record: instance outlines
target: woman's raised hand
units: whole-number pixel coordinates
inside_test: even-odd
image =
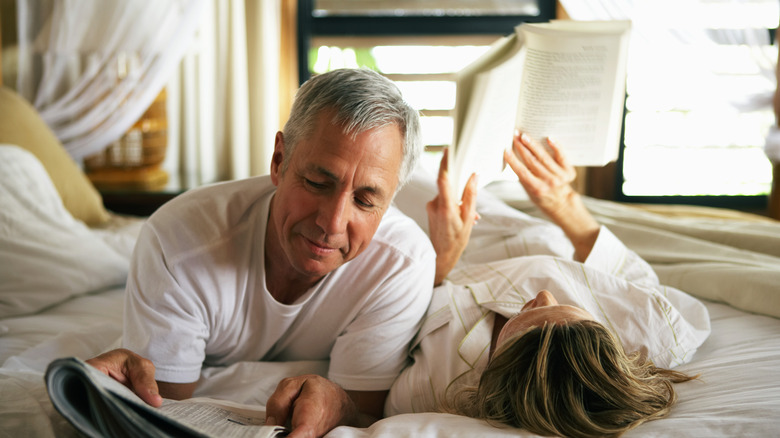
[[[600,226],[586,208],[580,195],[571,186],[576,176],[576,171],[558,145],[548,138],[546,148],[531,139],[527,134],[517,132],[514,137],[512,151],[505,150],[504,159],[518,177],[532,202],[546,215],[561,228],[574,245],[576,259],[584,261],[590,253],[598,236]]]
[[[542,211],[551,218],[555,218],[560,211],[568,208],[572,197],[577,195],[571,185],[576,176],[576,171],[555,142],[548,138],[549,151],[533,140],[525,133],[516,133],[513,139],[513,153],[507,150],[504,154],[504,159],[518,177],[529,197]]]
[[[453,197],[447,171],[448,153],[446,149],[441,161],[437,179],[438,194],[434,199],[427,203],[427,209],[430,238],[437,255],[435,280],[434,284],[439,285],[456,264],[469,241],[471,231],[478,217],[476,210],[477,180],[476,174],[472,174],[466,184],[460,203]]]

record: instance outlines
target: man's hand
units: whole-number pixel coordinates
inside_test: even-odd
[[[516,133],[513,142],[514,154],[510,151],[504,151],[504,159],[518,177],[532,202],[547,216],[562,229],[574,246],[576,259],[583,262],[590,253],[599,234],[600,226],[586,208],[580,196],[571,186],[576,176],[576,171],[557,144],[548,138],[549,151],[529,138],[526,134]]]
[[[155,367],[151,361],[127,349],[116,349],[102,354],[85,362],[128,387],[143,400],[150,405],[156,407],[161,406],[162,401],[155,378]]]
[[[266,407],[266,425],[286,425],[289,421],[293,431],[287,436],[291,438],[313,437],[321,437],[339,425],[366,426],[361,420],[361,415],[356,405],[344,389],[325,378],[317,375],[304,375],[284,379],[279,383],[275,391],[268,400]]]
[[[447,169],[448,153],[446,149],[441,161],[437,180],[438,194],[433,200],[427,203],[427,210],[430,238],[437,255],[435,279],[434,285],[439,285],[454,267],[468,243],[472,229],[478,217],[476,210],[477,176],[472,174],[466,184],[460,203],[456,202],[452,194]]]

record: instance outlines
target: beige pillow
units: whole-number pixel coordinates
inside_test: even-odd
[[[11,89],[4,87],[0,87],[0,143],[15,144],[31,152],[43,164],[59,194],[66,209],[76,218],[91,226],[102,224],[109,219],[109,214],[103,205],[101,196],[50,129],[28,102]]]

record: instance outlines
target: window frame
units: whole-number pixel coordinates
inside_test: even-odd
[[[556,0],[538,0],[539,16],[523,15],[438,16],[381,16],[337,15],[318,17],[312,16],[314,0],[298,0],[297,34],[299,79],[300,85],[310,78],[308,56],[311,38],[318,36],[413,36],[511,34],[516,25],[522,22],[545,22],[556,18]]]
[[[314,0],[298,0],[297,33],[299,85],[309,79],[309,53],[312,39],[318,37],[344,37],[397,36],[401,37],[471,35],[505,35],[513,32],[516,25],[522,22],[544,22],[558,18],[558,4],[556,0],[538,0],[539,16],[521,15],[441,16],[373,16],[349,15],[312,16]],[[624,104],[623,121],[621,128],[619,155],[616,161],[600,168],[587,167],[581,173],[583,193],[590,196],[628,203],[667,204],[680,204],[749,210],[765,210],[769,203],[769,195],[703,195],[699,196],[667,195],[647,196],[627,195],[623,192],[625,135],[627,109]],[[767,29],[770,33],[770,42],[774,44],[776,29]]]
[[[699,195],[695,196],[685,195],[658,195],[650,196],[625,194],[622,187],[625,177],[623,164],[624,160],[626,117],[628,113],[626,106],[624,106],[619,155],[613,166],[609,166],[602,171],[612,173],[613,179],[613,186],[601,191],[608,193],[608,199],[626,203],[645,204],[660,204],[689,205],[763,212],[768,208],[771,193],[766,195]],[[775,44],[775,35],[778,28],[768,29],[770,44]]]

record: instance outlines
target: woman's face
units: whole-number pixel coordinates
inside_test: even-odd
[[[509,319],[499,333],[495,347],[497,348],[503,344],[506,340],[512,338],[516,335],[525,331],[532,327],[544,325],[546,323],[561,323],[570,321],[589,320],[595,319],[590,313],[580,308],[568,305],[560,305],[551,293],[546,290],[541,290],[534,299],[528,301],[518,314]]]

